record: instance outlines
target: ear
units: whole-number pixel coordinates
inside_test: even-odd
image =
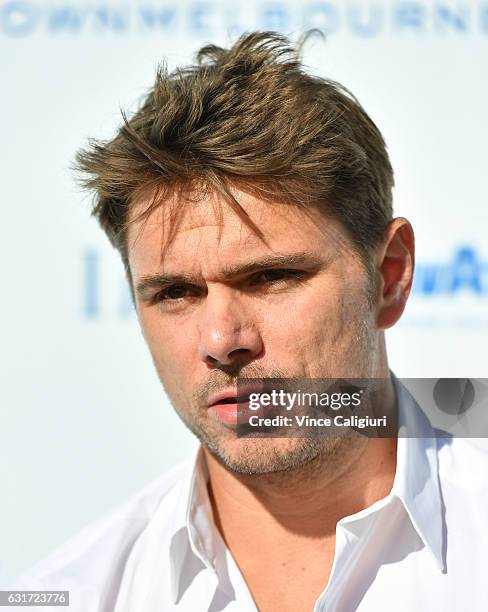
[[[386,329],[394,325],[402,315],[412,286],[414,266],[414,235],[412,225],[404,218],[400,217],[392,220],[387,226],[385,240],[377,255],[377,269],[379,273],[377,292],[377,325],[379,329]]]

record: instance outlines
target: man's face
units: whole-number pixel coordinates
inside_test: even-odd
[[[219,394],[236,392],[236,378],[301,378],[374,377],[379,344],[374,309],[368,302],[368,281],[366,273],[341,225],[315,210],[309,215],[292,206],[265,202],[235,189],[235,196],[263,234],[263,241],[216,195],[185,206],[184,215],[170,244],[166,243],[169,207],[161,207],[144,222],[132,222],[128,237],[129,260],[140,323],[159,376],[170,399],[184,422],[200,439],[205,447],[234,471],[250,473],[274,472],[298,466],[315,458],[328,442],[298,438],[243,438],[236,435],[236,410],[234,405],[219,400]]]

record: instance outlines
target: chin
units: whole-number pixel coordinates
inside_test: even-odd
[[[321,445],[316,439],[300,438],[236,438],[222,441],[216,444],[202,442],[209,452],[230,471],[241,474],[266,474],[289,471],[295,469],[300,468],[314,460],[321,453]]]

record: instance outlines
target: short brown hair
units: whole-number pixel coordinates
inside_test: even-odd
[[[158,66],[155,82],[130,120],[122,111],[124,122],[114,139],[106,142],[90,140],[88,148],[77,153],[75,169],[82,173],[81,184],[95,193],[93,212],[128,268],[126,235],[131,204],[145,193],[155,194],[144,214],[148,214],[170,195],[181,194],[197,186],[221,192],[244,220],[247,215],[228,189],[236,185],[268,201],[277,200],[303,207],[317,206],[342,223],[360,255],[368,257],[384,236],[385,227],[392,216],[393,172],[381,133],[353,95],[337,82],[308,74],[303,69],[299,53],[284,36],[271,32],[255,32],[241,36],[228,50],[211,44],[200,49],[196,64],[168,73],[162,65]]]

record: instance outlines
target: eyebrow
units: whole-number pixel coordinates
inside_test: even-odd
[[[229,281],[236,277],[265,270],[272,268],[298,265],[311,269],[316,268],[326,263],[323,258],[319,258],[314,254],[307,251],[283,255],[268,256],[258,260],[254,260],[246,263],[233,265],[224,267],[220,274],[224,281]],[[149,290],[172,284],[190,284],[195,282],[195,278],[181,274],[171,274],[157,273],[143,276],[137,283],[136,290],[138,294],[143,295],[149,291]]]

